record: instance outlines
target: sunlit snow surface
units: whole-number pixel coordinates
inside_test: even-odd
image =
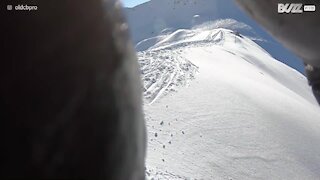
[[[148,45],[147,50],[138,53],[144,92],[144,107],[148,131],[148,146],[146,164],[146,178],[151,179],[316,179],[320,179],[320,111],[305,77],[295,70],[272,58],[269,54],[248,38],[238,35],[232,31],[224,29],[185,30],[181,29],[158,38]]]

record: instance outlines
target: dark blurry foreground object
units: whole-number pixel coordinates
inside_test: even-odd
[[[1,7],[5,15],[0,17],[5,31],[2,37],[4,48],[2,54],[0,69],[1,76],[0,109],[0,128],[1,158],[0,179],[33,177],[38,178],[116,179],[122,180],[131,179],[144,179],[145,133],[145,127],[141,107],[140,83],[136,58],[128,38],[127,27],[122,16],[120,4],[113,0],[89,0],[67,0],[65,1],[32,1],[24,1],[20,4],[37,5],[38,11],[6,11]],[[7,3],[12,4],[13,0]]]
[[[288,1],[280,0],[236,0],[240,5],[247,12],[276,38],[287,47],[303,59],[306,65],[306,73],[310,84],[319,103],[320,103],[320,27],[320,0],[286,0]],[[312,12],[306,12],[296,13],[294,6],[286,5],[287,3],[302,4],[300,9],[304,12],[304,5],[315,5],[316,10]],[[287,6],[286,10],[292,10],[290,13],[278,13],[278,4],[280,3]]]

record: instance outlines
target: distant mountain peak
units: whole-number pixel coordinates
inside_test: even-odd
[[[303,73],[304,72],[303,65],[299,59],[277,42],[269,35],[255,22],[251,19],[235,4],[233,0],[152,0],[132,8],[125,8],[125,12],[127,17],[133,42],[136,45],[142,41],[148,41],[153,38],[152,42],[160,36],[179,29],[191,29],[195,26],[208,22],[206,25],[212,26],[211,22],[220,23],[218,27],[221,27],[230,29],[239,28],[239,25],[243,26],[240,33],[254,37],[255,40],[275,58],[293,67]]]

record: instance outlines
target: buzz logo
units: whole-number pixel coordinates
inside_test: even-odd
[[[304,5],[300,3],[288,3],[282,4],[284,3],[278,3],[278,13],[283,14],[281,13],[285,13],[289,14],[287,13],[297,14],[302,13],[308,11],[310,12],[315,11],[315,5]]]
[[[278,13],[301,13],[303,12],[302,8],[302,4],[287,3],[285,4],[279,3],[278,6]]]

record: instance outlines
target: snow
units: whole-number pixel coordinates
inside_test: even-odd
[[[305,77],[297,71],[275,59],[262,48],[249,38],[226,29],[197,28],[199,29],[180,29],[161,37],[153,37],[158,40],[147,44],[144,51],[138,52],[138,58],[140,63],[144,94],[144,108],[148,132],[148,144],[146,164],[146,173],[147,179],[313,179],[320,179],[320,110]]]
[[[144,96],[146,100],[150,105],[154,102],[162,95],[168,92],[176,90],[176,87],[187,84],[187,82],[194,78],[194,75],[198,68],[198,67],[182,56],[180,51],[174,52],[167,50],[163,50],[156,52],[158,51],[144,52],[138,53],[139,60],[143,83]]]
[[[254,40],[276,58],[303,73],[303,64],[299,61],[297,57],[287,50],[262,29],[259,25],[244,13],[233,0],[152,0],[132,8],[125,8],[125,13],[127,17],[132,39],[138,51],[146,50],[152,44],[159,42],[169,34],[164,32],[169,32],[171,33],[180,29],[191,29],[200,27],[202,30],[204,27],[215,28],[223,28],[235,30],[247,36]],[[164,35],[161,37],[158,35]]]

